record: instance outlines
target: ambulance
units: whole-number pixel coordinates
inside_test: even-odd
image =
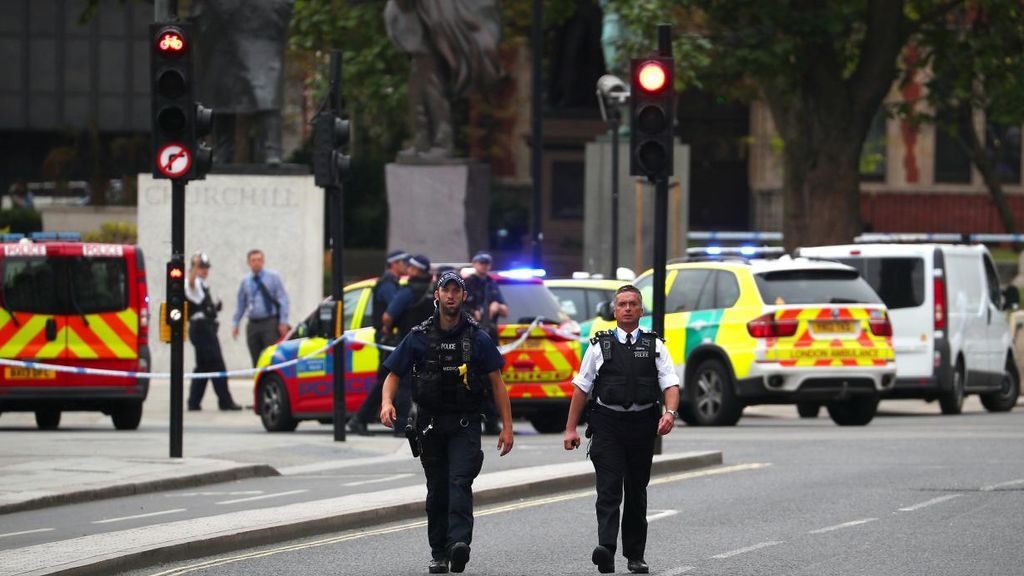
[[[150,369],[148,297],[143,253],[138,246],[82,242],[77,234],[35,233],[28,237],[18,234],[5,234],[0,240],[0,269],[3,281],[0,291],[0,359],[91,369],[144,372]],[[57,429],[63,411],[99,411],[110,416],[116,429],[125,430],[138,428],[149,386],[148,379],[118,377],[5,364],[0,371],[0,412],[32,411],[39,429]]]

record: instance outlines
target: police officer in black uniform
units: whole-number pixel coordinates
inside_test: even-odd
[[[575,385],[564,435],[564,448],[568,451],[579,447],[580,439],[576,429],[589,393],[593,399],[590,426],[592,441],[589,452],[596,474],[597,493],[598,545],[592,553],[592,560],[602,574],[614,572],[614,555],[618,538],[620,505],[625,497],[622,513],[622,552],[631,573],[649,573],[649,568],[644,559],[647,534],[646,508],[647,494],[656,435],[666,435],[673,429],[679,398],[679,380],[667,349],[657,333],[639,331],[639,320],[643,313],[641,294],[633,285],[625,285],[617,290],[613,303],[617,329],[598,333],[582,359],[579,373],[573,381]]]
[[[383,314],[400,289],[400,278],[406,274],[408,254],[402,250],[393,250],[386,255],[386,268],[376,282],[372,290],[372,321],[375,332],[375,343],[385,346],[396,346],[400,339],[395,331],[387,332],[383,331]],[[378,416],[381,399],[381,390],[387,371],[382,365],[390,352],[379,350],[379,363],[377,382],[357,411],[349,421],[348,427],[351,432],[361,435],[368,435],[367,424]]]
[[[496,445],[502,457],[513,448],[513,435],[510,405],[501,373],[504,359],[490,338],[462,309],[466,294],[464,281],[456,271],[441,273],[434,294],[438,302],[437,312],[413,329],[384,364],[391,372],[385,381],[380,419],[384,425],[394,427],[398,418],[393,403],[399,385],[399,378],[411,372],[413,377],[413,398],[418,409],[415,424],[427,486],[428,538],[432,556],[428,573],[462,572],[469,559],[473,525],[472,483],[481,470],[483,458],[480,421],[485,388],[491,389],[504,424]]]
[[[188,336],[194,347],[196,360],[196,372],[225,372],[226,368],[217,334],[218,327],[217,316],[222,307],[222,302],[213,300],[209,287],[206,284],[210,266],[210,259],[206,253],[197,252],[190,258],[190,267],[185,289],[185,294],[189,304]],[[207,380],[211,380],[220,410],[232,411],[243,409],[233,399],[229,390],[226,375],[212,378],[192,379],[187,402],[188,411],[201,411],[201,404],[206,388]]]

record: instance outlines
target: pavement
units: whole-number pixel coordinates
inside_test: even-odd
[[[169,458],[169,385],[154,380],[139,431],[116,431],[107,416],[97,413],[65,413],[58,431],[38,431],[32,413],[4,413],[0,421],[0,533],[15,532],[18,526],[4,525],[3,513],[264,476],[307,473],[352,465],[408,459],[406,440],[381,433],[370,437],[349,435],[346,442],[334,442],[328,427],[308,422],[290,434],[266,434],[252,411],[222,412],[212,409],[185,413],[183,458]],[[421,516],[426,487],[419,485],[241,511],[105,533],[0,551],[0,576],[58,574],[104,574],[330,532]],[[489,460],[484,470],[500,468],[480,475],[474,485],[475,501],[480,505],[577,489],[593,489],[593,464],[585,460],[537,465],[537,458]],[[653,474],[673,473],[722,464],[721,451],[700,451],[656,456]],[[251,382],[233,379],[230,385],[237,402],[251,405]],[[213,407],[216,398],[208,397],[205,404]],[[529,423],[517,422],[528,433]]]

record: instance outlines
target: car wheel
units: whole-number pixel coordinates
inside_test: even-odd
[[[40,430],[54,430],[58,428],[61,420],[61,411],[56,409],[44,409],[35,411],[35,417],[37,425]]]
[[[545,434],[559,433],[565,430],[567,418],[567,414],[561,411],[545,411],[530,415],[529,420],[538,433]]]
[[[297,420],[292,417],[287,390],[282,380],[277,375],[271,374],[264,377],[260,385],[259,404],[261,420],[265,429],[270,432],[283,432],[294,431],[298,424]]]
[[[981,395],[980,398],[982,405],[990,412],[1003,412],[1010,411],[1016,404],[1020,391],[1019,378],[1015,372],[1008,370],[1003,373],[1002,380],[1002,385],[1000,391]]]
[[[964,397],[964,368],[962,362],[958,362],[952,378],[951,389],[942,393],[939,397],[940,408],[942,413],[948,415],[961,414]]]
[[[134,430],[138,428],[142,417],[143,409],[143,403],[140,401],[134,401],[121,404],[116,407],[111,414],[111,418],[114,425],[117,430]]]
[[[743,407],[736,397],[730,375],[720,360],[712,359],[705,360],[699,364],[693,374],[693,386],[687,385],[688,401],[693,413],[694,425],[727,426],[735,425],[742,415]]]
[[[797,409],[798,413],[801,418],[816,418],[818,417],[821,405],[813,402],[797,402]]]
[[[858,396],[839,402],[830,403],[827,408],[829,415],[836,424],[842,426],[864,426],[871,422],[876,414],[879,400],[877,396]]]

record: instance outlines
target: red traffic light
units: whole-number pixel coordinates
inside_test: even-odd
[[[668,75],[662,63],[655,61],[649,61],[642,64],[637,73],[637,80],[640,86],[645,92],[652,93],[657,93],[664,89],[667,83]]]
[[[183,53],[187,47],[184,35],[178,30],[174,28],[165,28],[157,35],[156,42],[156,46],[157,50],[164,54],[171,55]]]

